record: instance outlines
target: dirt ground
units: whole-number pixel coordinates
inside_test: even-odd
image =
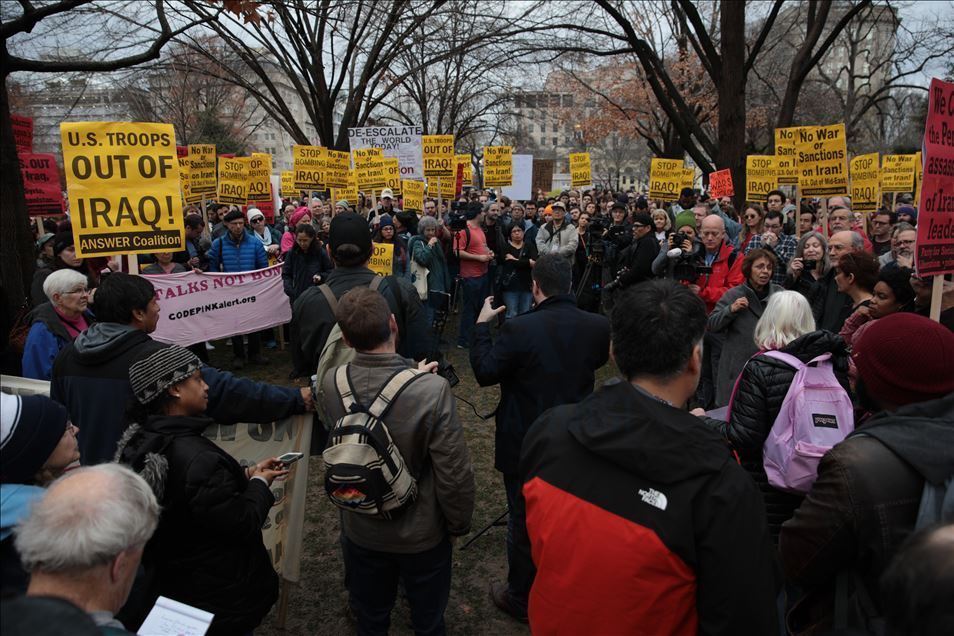
[[[509,635],[530,634],[527,627],[514,621],[494,607],[488,593],[490,582],[506,579],[505,526],[493,527],[466,549],[461,549],[468,539],[507,511],[501,475],[494,468],[494,420],[481,420],[468,405],[458,399],[457,406],[475,469],[477,492],[471,535],[458,539],[455,549],[450,599],[445,616],[448,633],[458,635],[480,634]],[[284,630],[278,624],[276,606],[255,633],[260,636],[279,635],[334,635],[354,633],[343,582],[343,573],[339,541],[339,512],[325,498],[322,485],[323,469],[320,461],[311,461],[310,467],[301,581],[290,593]],[[480,388],[473,378],[466,352],[452,347],[448,356],[462,380],[453,393],[472,402],[481,414],[493,412],[499,397],[498,387]],[[254,379],[284,385],[294,384],[287,377],[290,367],[288,351],[265,350],[270,363],[266,366],[249,365],[241,374]],[[412,634],[407,606],[400,597],[392,614],[391,634]],[[231,347],[224,341],[216,341],[211,363],[224,369],[231,369]],[[597,385],[615,373],[615,367],[608,365],[599,372]],[[456,342],[456,325],[449,324],[444,338],[449,342]]]

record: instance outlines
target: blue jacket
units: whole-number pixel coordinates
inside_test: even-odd
[[[547,298],[528,313],[505,321],[495,342],[491,340],[490,323],[477,323],[470,352],[470,361],[476,380],[482,387],[500,383],[501,398],[496,411],[495,467],[505,474],[517,474],[522,441],[531,424],[545,411],[555,406],[579,402],[594,391],[595,371],[609,361],[610,325],[606,317],[578,309],[574,295],[568,294]]]
[[[240,242],[236,243],[228,233],[214,240],[207,254],[211,272],[241,272],[262,269],[268,267],[268,259],[262,242],[246,230]]]
[[[80,429],[78,440],[82,464],[88,465],[111,461],[119,439],[127,425],[125,411],[133,396],[129,381],[129,367],[131,363],[167,345],[155,341],[145,332],[120,324],[103,322],[90,327],[60,353],[54,363],[50,390],[52,398],[67,407],[72,420]],[[202,366],[202,377],[209,386],[207,415],[222,424],[271,422],[305,410],[300,389],[257,383],[208,366]]]
[[[49,301],[34,308],[31,316],[32,324],[25,343],[22,361],[22,371],[24,377],[41,380],[50,380],[54,360],[60,351],[72,341],[65,327]],[[93,315],[87,311],[84,316],[88,324],[93,324]]]

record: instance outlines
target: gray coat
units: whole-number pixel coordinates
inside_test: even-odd
[[[398,518],[389,520],[347,511],[341,511],[342,530],[348,539],[366,549],[390,553],[418,553],[433,548],[447,535],[460,536],[469,532],[475,497],[474,473],[450,385],[440,375],[430,374],[413,382],[396,399],[384,419],[393,440],[418,484],[418,497]],[[356,354],[348,369],[357,401],[366,405],[375,397],[393,373],[415,365],[414,361],[395,354]],[[332,423],[345,414],[335,384],[335,373],[329,371],[323,380],[324,408]]]
[[[761,317],[770,296],[783,288],[773,283],[769,283],[769,296],[763,301],[758,298],[755,292],[746,282],[727,291],[717,303],[708,320],[709,331],[724,333],[724,342],[716,373],[716,406],[724,406],[728,404],[735,382],[748,359],[758,351],[754,341],[754,333],[757,322]],[[748,307],[736,313],[732,312],[730,308],[733,302],[742,297],[746,297],[749,303]]]

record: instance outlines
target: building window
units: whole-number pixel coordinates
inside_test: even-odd
[[[546,124],[545,122],[540,124],[540,131],[541,133],[545,133],[546,131]]]
[[[558,144],[558,137],[554,137],[556,136],[552,137],[552,144],[553,146],[557,146]]]
[[[550,94],[550,106],[552,107],[559,108],[561,104],[561,96],[558,94]]]
[[[563,94],[563,107],[573,107],[574,103],[574,97],[572,93],[568,94]]]
[[[528,126],[528,131],[529,133],[533,133],[535,127],[533,123],[529,123]]]

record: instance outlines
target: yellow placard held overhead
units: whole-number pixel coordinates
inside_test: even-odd
[[[383,149],[376,147],[371,148],[358,148],[352,149],[353,167],[357,169],[366,165],[373,160],[380,160],[384,158]]]
[[[422,152],[424,175],[428,176],[452,177],[456,166],[454,150],[454,135],[423,135],[422,140]]]
[[[401,185],[399,159],[396,157],[387,157],[383,159],[385,174],[385,187],[391,189],[396,198],[401,194]]]
[[[854,157],[850,162],[851,191],[850,193],[852,210],[863,212],[872,212],[878,209],[881,199],[879,157],[877,152]]]
[[[768,155],[749,155],[746,159],[746,200],[752,202],[765,202],[770,191],[777,189],[777,180],[775,162],[775,157]]]
[[[649,197],[655,199],[665,201],[673,201],[679,198],[679,193],[683,184],[685,166],[683,160],[653,158],[651,162]]]
[[[692,168],[687,167],[683,169],[681,185],[680,190],[684,188],[694,188],[695,170]]]
[[[484,154],[484,187],[508,187],[512,185],[513,181],[512,146],[486,146],[483,148]]]
[[[260,201],[267,200],[271,197],[270,186],[270,179],[272,167],[272,159],[271,155],[264,153],[253,153],[248,163],[248,200],[253,201]]]
[[[309,191],[324,190],[325,148],[317,146],[296,145],[292,147],[294,182],[296,189]]]
[[[571,176],[571,187],[576,188],[591,186],[592,184],[591,158],[589,153],[569,153],[569,164]]]
[[[775,128],[775,146],[776,172],[778,185],[798,185],[798,171],[795,159],[795,144],[798,127]]]
[[[849,190],[846,137],[844,123],[827,126],[808,126],[798,128],[796,134],[796,163],[799,174],[799,192],[801,196],[824,196],[847,195]]]
[[[372,158],[359,164],[356,163],[355,171],[358,188],[363,191],[375,190],[379,191],[387,186],[387,176],[386,159],[383,155],[378,158]]]
[[[909,155],[884,155],[881,171],[881,187],[884,192],[913,192],[915,188],[915,176],[917,160],[917,154]]]
[[[281,171],[280,176],[280,181],[281,195],[284,197],[300,196],[300,191],[295,187],[294,170],[289,171]]]
[[[174,132],[172,124],[113,122],[61,123],[63,163],[68,189],[76,253],[81,258],[127,254],[185,250],[179,168]]]
[[[390,276],[393,272],[393,259],[394,243],[372,243],[372,253],[367,266],[371,270],[380,276]]]
[[[455,195],[455,179],[450,177],[443,178],[441,177],[426,177],[426,187],[428,196],[433,197],[440,197],[444,199],[452,199]]]
[[[467,186],[473,186],[473,168],[470,154],[460,154],[455,156],[455,169],[454,173],[456,178],[457,169],[456,166],[463,165],[463,176],[462,185]]]
[[[180,188],[182,192],[183,198],[186,203],[192,203],[201,202],[203,198],[203,194],[196,194],[192,189],[192,174],[188,156],[178,158],[180,179]]]
[[[324,185],[329,188],[347,188],[348,184],[348,178],[350,167],[350,154],[344,151],[326,150],[325,153]]]
[[[415,211],[420,214],[423,210],[424,188],[424,181],[405,180],[402,182],[403,202],[403,209],[407,211]]]
[[[333,198],[334,202],[341,200],[346,200],[353,207],[357,206],[359,202],[359,191],[356,178],[355,171],[349,169],[347,180],[347,188],[337,188],[333,190]]]
[[[187,157],[190,165],[190,184],[192,194],[203,197],[216,195],[217,189],[217,170],[216,149],[214,144],[194,144],[188,146],[188,153]]]
[[[216,197],[216,202],[239,205],[245,205],[248,200],[248,176],[250,157],[236,157],[230,158],[222,157],[219,161],[218,191]]]

